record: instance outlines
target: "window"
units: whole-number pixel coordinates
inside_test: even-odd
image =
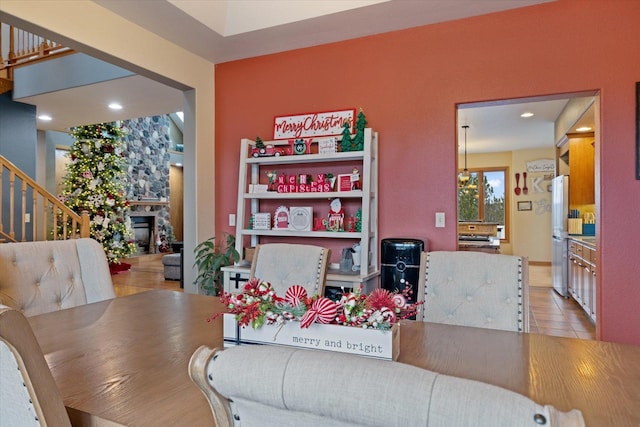
[[[470,169],[470,178],[466,185],[460,185],[458,189],[458,221],[481,221],[494,223],[498,223],[498,234],[502,241],[508,241],[508,228],[506,210],[508,203],[508,192],[506,178],[508,175],[508,168],[487,168],[483,169]]]

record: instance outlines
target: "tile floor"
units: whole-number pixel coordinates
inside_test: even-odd
[[[551,268],[547,266],[530,266],[530,290],[529,294],[530,320],[530,332],[565,337],[588,339],[595,339],[595,326],[587,315],[574,300],[561,297],[550,287],[551,281]]]

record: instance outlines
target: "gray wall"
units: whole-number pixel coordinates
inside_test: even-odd
[[[37,175],[37,142],[36,119],[36,106],[11,101],[11,92],[0,95],[0,153],[11,162],[35,180]],[[9,232],[9,180],[6,173],[3,177],[2,201],[3,217],[3,228],[4,232]],[[15,194],[16,212],[21,212],[21,193]],[[18,240],[23,239],[19,229],[15,232]],[[31,239],[30,231],[27,231],[26,239]],[[28,203],[27,212],[32,213]],[[16,189],[20,189],[20,185],[16,183]],[[32,194],[27,194],[28,201]],[[13,225],[19,228],[17,224]]]

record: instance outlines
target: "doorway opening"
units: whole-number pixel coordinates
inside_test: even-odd
[[[469,227],[485,230],[500,242],[497,252],[528,257],[537,281],[531,286],[554,288],[553,265],[567,263],[567,257],[560,261],[554,256],[552,232],[552,180],[558,175],[570,175],[574,185],[581,185],[572,191],[571,209],[579,212],[583,222],[598,222],[600,185],[593,165],[597,165],[600,147],[599,116],[599,94],[596,90],[584,92],[460,104],[457,108],[458,175],[467,167],[472,188],[461,186],[458,179],[458,220],[459,236],[465,237],[458,242],[460,251],[471,244],[465,240],[469,233],[464,234]],[[588,177],[575,166],[579,151],[575,149],[574,142],[582,142],[591,156],[591,165]],[[497,170],[506,172],[503,179],[491,173]],[[465,129],[466,133],[466,166],[465,161]],[[597,241],[602,236],[596,236],[590,240]],[[575,299],[569,291],[565,296]],[[477,240],[486,236],[471,236]]]

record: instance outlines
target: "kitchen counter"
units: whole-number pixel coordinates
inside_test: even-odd
[[[491,253],[500,253],[500,240],[497,238],[493,238],[488,241],[476,241],[458,240],[458,249],[461,251],[475,251]]]

